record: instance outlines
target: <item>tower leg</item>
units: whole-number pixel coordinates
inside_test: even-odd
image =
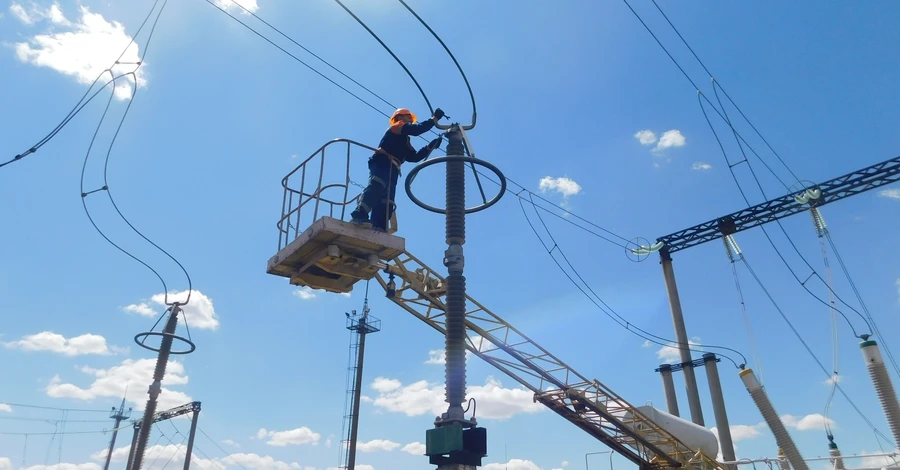
[[[691,364],[692,359],[685,325],[670,254],[663,248],[660,252],[661,263],[673,321],[677,345],[683,365],[683,372],[689,407],[692,421],[696,424],[704,426],[704,420],[694,370]]]
[[[679,412],[676,393],[670,364],[664,364],[659,367],[660,374],[662,379],[665,394],[668,413],[674,416],[679,416]]]
[[[703,357],[705,364],[710,393],[719,440],[720,450],[723,460],[727,462],[732,462],[736,460],[733,443],[722,390],[716,362],[716,356],[712,353],[705,353]],[[737,467],[733,465],[728,466],[733,470]]]
[[[197,422],[200,410],[199,406],[195,406],[193,412],[191,426],[189,434],[183,470],[189,470],[191,462],[192,451],[194,443],[195,435],[197,426]],[[193,404],[197,405],[197,401]]]

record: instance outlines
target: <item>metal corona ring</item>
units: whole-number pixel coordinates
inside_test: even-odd
[[[417,198],[412,191],[411,186],[419,171],[426,167],[440,163],[460,161],[465,162],[469,162],[486,168],[490,170],[499,178],[500,184],[500,190],[496,196],[490,200],[480,205],[470,208],[465,208],[465,213],[469,214],[481,211],[490,207],[500,200],[505,193],[507,188],[507,182],[502,172],[494,165],[486,161],[470,157],[459,155],[450,155],[429,160],[417,166],[408,174],[405,184],[405,189],[410,200],[420,207],[431,212],[442,214],[446,214],[446,209],[437,208],[427,204]]]

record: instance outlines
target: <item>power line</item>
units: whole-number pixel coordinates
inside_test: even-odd
[[[552,247],[545,243],[528,216],[520,199],[520,207],[530,227],[552,259],[571,282],[599,309],[617,324],[626,330],[647,341],[665,347],[669,347],[677,342],[650,333],[643,329],[632,324],[608,305],[589,285],[569,260],[553,236],[540,214],[536,211],[537,217],[550,238]],[[733,352],[741,356],[742,363],[740,365],[730,357],[724,354],[718,354],[733,363],[736,368],[740,368],[747,362],[743,354],[736,350],[728,347],[711,345],[696,345],[701,347],[725,350]],[[554,251],[558,252],[575,276],[584,284],[585,289],[574,280],[553,255]],[[689,350],[696,352],[704,352],[700,349],[695,349],[687,346]]]
[[[17,403],[7,402],[0,402],[0,405],[7,405],[13,407],[17,407],[52,410],[56,411],[77,412],[100,413],[109,413],[111,409],[98,410],[100,409],[78,409],[57,407],[34,405]],[[106,420],[102,421],[106,423]]]
[[[134,42],[137,36],[145,26],[160,0],[156,0],[148,13],[126,46],[110,67],[100,72],[82,97],[73,107],[62,121],[47,135],[27,150],[17,155],[10,160],[0,164],[0,168],[12,163],[20,160],[35,152],[52,139],[59,132],[105,87],[115,80],[129,74],[122,74],[117,77],[113,75],[112,70],[116,65],[121,65],[119,62]],[[114,76],[113,80],[108,82],[96,92],[85,102],[85,99],[96,84],[106,72]],[[137,64],[139,68],[140,66],[142,59]],[[135,87],[137,87],[137,81],[135,78]]]

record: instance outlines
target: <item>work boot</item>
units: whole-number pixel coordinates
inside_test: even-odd
[[[350,222],[355,225],[357,225],[367,229],[372,227],[372,222],[369,220],[368,213],[355,211],[350,214],[352,218]]]

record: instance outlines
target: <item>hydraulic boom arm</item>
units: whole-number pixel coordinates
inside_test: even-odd
[[[641,413],[619,396],[595,379],[590,380],[573,370],[560,360],[473,299],[467,296],[469,309],[466,313],[467,349],[534,392],[534,400],[540,402],[643,469],[683,467],[701,469],[723,469],[714,459],[688,447]],[[380,273],[377,278],[391,300],[445,335],[445,303],[446,285],[444,278],[410,254],[404,252],[388,262],[387,272],[401,280],[399,287]]]

